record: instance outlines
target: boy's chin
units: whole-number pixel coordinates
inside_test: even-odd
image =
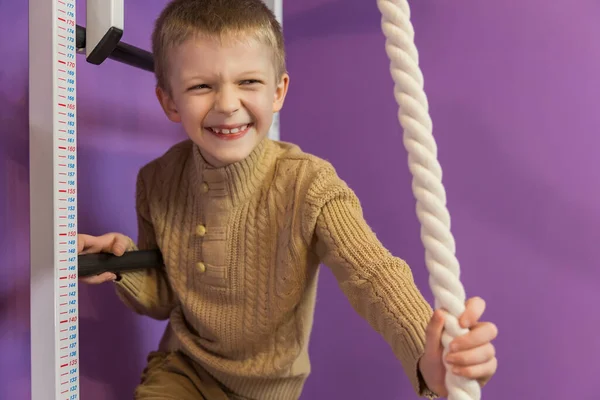
[[[237,149],[223,149],[217,150],[213,152],[204,152],[204,156],[207,162],[213,166],[218,168],[237,163],[244,160],[251,154],[255,147],[246,146],[248,147]]]
[[[263,136],[259,137],[254,136],[251,141],[250,138],[243,138],[238,142],[234,141],[230,142],[215,142],[214,140],[206,141],[199,141],[202,143],[196,143],[200,148],[203,156],[208,163],[214,167],[222,167],[240,162],[247,158],[256,148],[264,137]]]

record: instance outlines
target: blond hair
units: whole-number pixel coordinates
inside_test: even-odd
[[[275,71],[279,79],[286,71],[284,41],[281,26],[273,13],[262,0],[172,0],[164,9],[156,20],[152,38],[152,50],[154,58],[154,70],[158,86],[168,91],[169,50],[200,34],[221,39],[237,36],[241,39],[248,36],[258,39],[273,50]]]

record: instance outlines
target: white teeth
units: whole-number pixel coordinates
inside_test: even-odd
[[[244,125],[238,128],[228,129],[208,128],[211,130],[216,133],[221,134],[219,133],[226,134],[235,134],[246,129],[247,129],[248,125]]]

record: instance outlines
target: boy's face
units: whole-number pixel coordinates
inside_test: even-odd
[[[246,158],[267,134],[272,123],[273,114],[282,108],[289,81],[287,73],[277,81],[271,49],[257,40],[217,40],[202,36],[187,41],[169,53],[169,74],[170,94],[157,87],[157,96],[169,119],[174,122],[181,122],[188,135],[199,147],[205,159],[213,166],[219,167],[234,163]]]

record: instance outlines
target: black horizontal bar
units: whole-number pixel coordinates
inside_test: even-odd
[[[154,59],[152,53],[134,46],[121,42],[119,42],[114,50],[108,57],[113,60],[122,63],[141,69],[152,72],[154,71]],[[86,45],[86,28],[78,25],[76,27],[76,45],[77,49],[85,49]]]
[[[116,256],[109,253],[95,253],[78,255],[78,275],[81,277],[96,275],[106,272],[110,272],[117,273],[136,270],[158,268],[164,266],[162,255],[159,250],[145,250],[141,251],[133,251],[127,252],[120,256]]]

